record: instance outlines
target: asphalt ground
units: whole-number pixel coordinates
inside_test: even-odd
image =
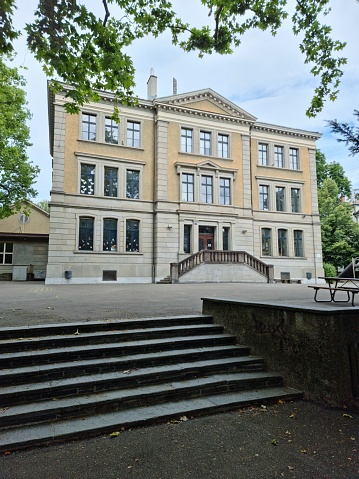
[[[117,437],[103,436],[17,452],[0,456],[0,479],[263,479],[281,478],[312,479],[359,479],[359,415],[350,411],[326,408],[306,401],[279,403],[272,406],[247,408],[200,418],[176,418],[172,421],[144,428],[122,431]],[[0,327],[49,323],[176,315],[201,313],[201,297],[213,297],[316,307],[313,291],[304,285],[288,284],[256,284],[126,285],[75,285],[47,286],[40,282],[14,283],[0,282]],[[330,309],[338,306],[324,303],[320,306]],[[343,303],[342,308],[351,306]]]

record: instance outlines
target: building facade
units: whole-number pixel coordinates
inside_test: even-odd
[[[112,93],[101,93],[101,102],[84,106],[80,115],[65,114],[65,93],[49,94],[49,116],[51,152],[53,159],[49,252],[46,283],[96,283],[104,281],[115,281],[120,283],[155,282],[170,274],[170,263],[181,261],[201,250],[244,251],[274,266],[274,277],[280,279],[282,271],[289,272],[292,279],[305,280],[308,272],[314,277],[323,276],[315,165],[315,144],[320,135],[316,133],[261,123],[255,117],[210,89],[157,98],[157,78],[151,74],[148,84],[148,99],[139,101],[136,107],[120,107],[120,119],[118,123],[111,119],[114,106]]]

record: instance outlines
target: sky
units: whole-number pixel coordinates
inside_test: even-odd
[[[157,39],[150,37],[138,41],[127,50],[132,57],[136,71],[136,85],[135,92],[139,98],[147,98],[147,83],[152,67],[158,79],[158,97],[171,95],[173,91],[173,78],[177,79],[177,93],[181,93],[210,88],[256,117],[261,122],[318,132],[323,135],[316,145],[325,155],[328,162],[336,161],[342,165],[354,189],[359,189],[359,156],[352,157],[344,144],[339,142],[326,125],[326,121],[335,119],[354,124],[353,110],[359,108],[359,60],[358,56],[359,34],[357,23],[359,12],[359,3],[355,0],[330,0],[332,10],[325,20],[333,28],[332,37],[348,43],[342,55],[349,59],[345,66],[338,99],[334,102],[327,101],[322,112],[314,118],[308,118],[305,114],[318,82],[310,73],[311,66],[304,64],[304,58],[299,50],[300,37],[295,37],[291,29],[290,21],[286,22],[274,38],[267,32],[253,30],[244,35],[241,45],[230,55],[211,54],[200,59],[197,53],[186,53],[171,44],[169,35],[165,34]],[[28,50],[24,36],[14,43],[17,54],[14,65],[27,68],[22,72],[27,82],[26,87],[28,106],[33,116],[29,124],[33,146],[28,149],[28,158],[42,169],[35,185],[39,196],[33,201],[49,200],[51,187],[51,159],[49,148],[47,95],[47,79],[40,65]],[[182,19],[197,27],[210,23],[211,19],[199,0],[172,0],[175,9]],[[20,29],[32,19],[37,0],[17,0],[17,10],[14,20],[15,26]],[[81,0],[87,6],[94,6],[102,17],[102,0]],[[288,0],[292,7],[295,0]],[[110,13],[115,8],[110,4]]]

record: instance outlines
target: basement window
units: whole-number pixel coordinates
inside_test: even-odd
[[[117,281],[117,271],[115,270],[104,270],[103,273],[102,281]]]

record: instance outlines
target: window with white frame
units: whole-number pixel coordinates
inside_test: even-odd
[[[276,211],[285,211],[285,188],[283,187],[277,187],[275,188],[276,196]]]
[[[275,145],[274,148],[274,166],[276,167],[283,168],[284,166],[284,147],[282,146]]]
[[[283,229],[278,229],[278,256],[288,256],[287,233],[287,230]]]
[[[269,228],[262,228],[261,233],[261,241],[262,247],[261,254],[264,256],[271,256],[272,254],[272,230]]]
[[[188,128],[181,128],[181,150],[182,152],[191,153],[193,152],[193,130]]]
[[[103,222],[103,251],[117,251],[117,219],[104,219]]]
[[[211,155],[211,132],[204,131],[200,131],[200,154],[203,155]]]
[[[79,220],[79,238],[78,249],[82,251],[93,251],[94,224],[94,218],[82,217]]]
[[[127,146],[140,148],[140,128],[141,124],[138,122],[131,121],[127,121]]]
[[[95,167],[94,165],[86,164],[81,164],[81,168],[80,189],[80,193],[86,195],[94,195],[95,193]]]
[[[269,164],[268,145],[268,144],[263,143],[259,143],[258,146],[258,162],[260,166],[268,166]]]
[[[229,135],[223,134],[218,134],[218,157],[223,158],[228,158],[229,156]]]
[[[140,222],[138,220],[134,220],[130,219],[132,220],[126,220],[126,252],[139,252],[140,248],[139,230],[139,226]]]
[[[289,165],[291,169],[299,169],[299,149],[297,148],[290,148],[289,151],[289,157],[290,165]]]
[[[259,209],[262,210],[269,210],[269,186],[267,185],[259,185]]]
[[[92,114],[90,114],[82,113],[82,139],[87,140],[95,141],[96,139],[96,115]]]
[[[13,261],[13,243],[7,242],[0,242],[0,265],[11,265]]]
[[[139,199],[140,187],[140,172],[136,170],[127,170],[126,173],[126,197],[128,198],[135,199]]]
[[[104,167],[104,196],[113,197],[117,197],[118,193],[118,168],[108,167]]]
[[[224,178],[220,177],[220,204],[223,205],[227,205],[231,204],[231,190],[230,179],[228,178]]]
[[[296,213],[300,212],[301,207],[300,202],[300,189],[296,188],[291,188],[291,206],[292,212],[296,212]]]
[[[294,244],[294,256],[297,257],[302,257],[304,256],[303,245],[303,231],[299,230],[294,230],[293,234]]]
[[[193,202],[194,200],[194,175],[192,174],[186,173],[182,173],[182,201],[189,202]]]
[[[202,175],[201,178],[201,201],[204,203],[212,203],[213,201],[213,178],[212,176]]]
[[[114,144],[118,144],[118,124],[111,118],[106,116],[105,121],[105,142],[108,143]]]

